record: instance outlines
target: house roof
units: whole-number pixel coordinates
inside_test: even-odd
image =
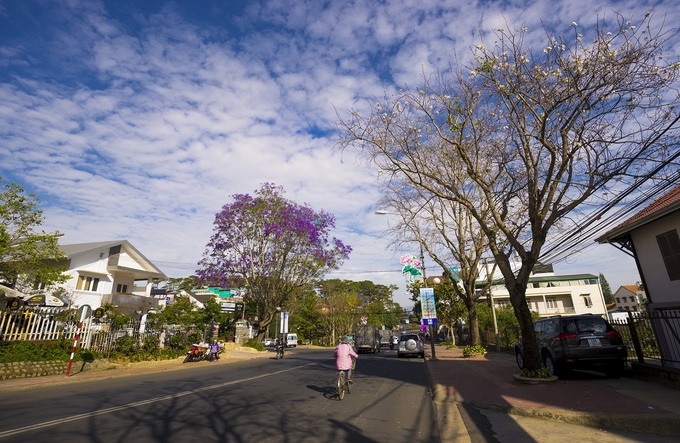
[[[636,293],[638,289],[638,286],[636,285],[623,285],[623,287],[624,287],[630,291],[634,293]]]
[[[678,185],[654,201],[649,205],[613,229],[596,239],[598,243],[605,243],[617,241],[625,237],[633,230],[639,227],[661,218],[680,209],[680,185]]]
[[[166,275],[149,260],[127,240],[112,240],[108,241],[85,243],[65,245],[59,245],[62,252],[66,255],[69,260],[80,255],[89,253],[104,248],[110,248],[116,246],[124,247],[126,251],[151,273],[158,274],[158,277],[162,279],[167,279]]]
[[[529,283],[555,282],[562,281],[589,280],[598,279],[598,276],[592,274],[588,274],[584,273],[584,274],[551,275],[546,275],[530,276],[528,282]],[[488,282],[485,280],[479,280],[476,282],[476,286],[479,287],[487,284]],[[492,284],[498,284],[504,282],[503,278],[498,279],[494,279]]]

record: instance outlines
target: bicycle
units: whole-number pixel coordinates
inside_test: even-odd
[[[348,370],[338,370],[337,387],[337,392],[339,400],[341,400],[344,398],[345,392],[350,393],[350,387],[353,382],[353,376],[356,363],[356,360],[353,359],[352,364],[352,368],[348,379]]]

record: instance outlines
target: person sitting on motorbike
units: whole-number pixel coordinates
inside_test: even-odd
[[[209,360],[211,361],[215,361],[219,360],[219,357],[220,347],[217,341],[218,340],[214,340],[212,344],[210,345],[209,350]]]
[[[347,379],[351,384],[352,380],[352,359],[358,358],[358,354],[353,349],[347,336],[343,336],[340,340],[340,342],[335,349],[336,366],[338,371],[339,370],[347,371]]]

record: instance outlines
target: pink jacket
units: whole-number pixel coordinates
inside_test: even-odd
[[[338,370],[347,370],[351,369],[352,365],[352,357],[358,358],[357,352],[355,352],[350,344],[341,343],[335,348],[336,366]]]

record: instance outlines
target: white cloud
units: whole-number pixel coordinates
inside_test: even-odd
[[[238,14],[200,17],[200,13],[186,14],[181,5],[169,3],[159,8],[130,1],[129,15],[119,15],[126,9],[113,3],[78,0],[52,3],[47,10],[39,10],[43,3],[27,0],[24,10],[3,6],[0,25],[14,23],[16,35],[0,43],[0,53],[13,59],[0,61],[0,138],[4,152],[0,169],[1,177],[18,182],[43,199],[47,226],[65,233],[64,243],[127,238],[149,258],[163,263],[172,277],[190,274],[209,238],[214,215],[236,193],[253,193],[264,181],[283,185],[289,198],[337,215],[337,236],[355,248],[351,258],[334,277],[364,279],[402,286],[395,299],[408,306],[398,260],[400,254],[386,249],[390,241],[380,236],[388,221],[373,214],[379,195],[374,170],[365,168],[351,153],[332,150],[335,115],[406,85],[418,85],[422,74],[445,68],[457,57],[465,61],[479,29],[486,31],[520,21],[538,30],[541,18],[586,26],[613,6],[594,10],[590,1],[554,2],[482,2],[465,8],[443,7],[441,1],[359,2],[248,2]],[[633,283],[635,270],[614,248],[604,246],[566,266],[557,265],[558,272],[604,272],[612,286]],[[614,2],[626,13],[638,7],[636,2]]]

